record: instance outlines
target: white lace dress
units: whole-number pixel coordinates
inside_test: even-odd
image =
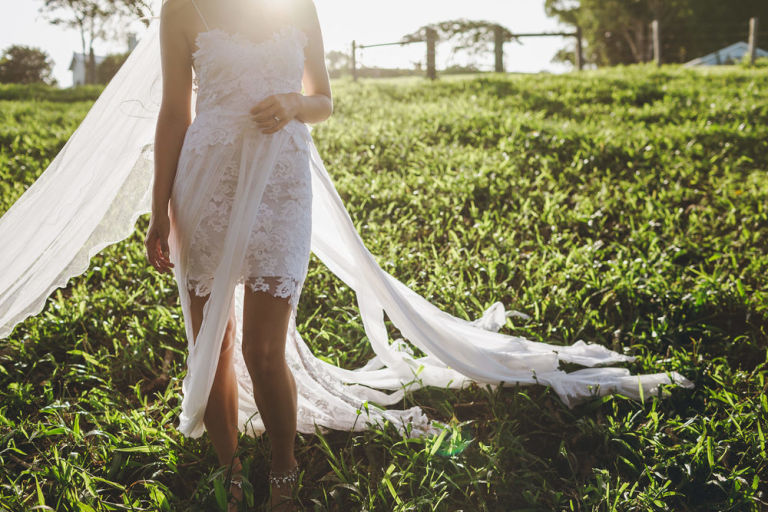
[[[231,158],[215,178],[215,184],[194,233],[190,247],[186,282],[189,289],[198,296],[210,295],[217,263],[220,259],[237,187],[241,157],[236,146],[245,142],[245,138],[239,137],[236,128],[220,125],[229,122],[228,116],[215,115],[224,106],[232,112],[239,104],[245,113],[249,112],[248,104],[242,104],[242,98],[249,96],[245,88],[238,97],[227,93],[223,81],[238,85],[244,78],[228,76],[241,71],[235,66],[229,66],[230,61],[219,54],[225,52],[232,58],[261,55],[283,48],[287,57],[295,57],[275,64],[270,68],[279,71],[291,69],[294,73],[279,76],[276,85],[285,91],[300,91],[303,61],[296,58],[306,43],[304,33],[293,27],[287,27],[262,43],[254,43],[240,36],[219,30],[210,30],[200,33],[197,39],[199,47],[194,56],[197,73],[197,115],[181,150],[185,155],[202,153],[211,145],[231,145]],[[251,290],[267,292],[276,297],[288,298],[295,312],[308,266],[311,236],[311,207],[312,195],[308,146],[303,138],[291,137],[278,155],[273,172],[268,180],[255,217],[238,283],[246,283]],[[188,175],[180,168],[176,180],[184,180]],[[190,157],[181,160],[189,163]]]
[[[242,326],[242,286],[290,300],[291,308],[290,329],[295,329],[295,314],[308,267],[312,230],[312,182],[310,166],[310,136],[307,126],[295,119],[276,134],[263,134],[249,114],[252,107],[269,95],[301,91],[307,36],[295,26],[285,25],[263,41],[252,41],[244,35],[210,28],[198,34],[193,59],[195,71],[195,117],[187,131],[181,151],[170,202],[172,229],[170,240],[171,255],[185,319],[189,352],[184,383],[180,431],[198,436],[203,430],[202,418],[216,367],[225,323],[230,308],[234,306]],[[239,326],[234,361],[239,387],[239,420],[241,431],[248,422],[256,431],[263,429],[252,395],[252,383],[241,354],[242,333]],[[191,327],[190,294],[208,297],[202,324],[196,340]]]
[[[267,292],[276,297],[288,298],[295,312],[307,270],[310,252],[311,230],[311,206],[312,194],[308,151],[291,139],[280,155],[270,178],[267,182],[250,237],[239,283],[246,283],[251,290]],[[237,185],[239,160],[233,158],[225,168],[212,194],[193,237],[190,253],[189,270],[187,278],[188,288],[198,296],[210,295],[217,262],[220,257]]]

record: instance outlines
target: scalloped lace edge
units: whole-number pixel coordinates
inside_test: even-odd
[[[15,316],[7,323],[0,327],[0,340],[8,337],[20,323],[32,316],[36,316],[43,310],[48,299],[56,289],[66,287],[71,279],[85,273],[90,266],[91,259],[105,248],[129,237],[134,233],[136,223],[141,216],[152,211],[149,202],[153,177],[151,165],[153,161],[146,156],[154,151],[154,144],[150,143],[142,147],[135,163],[126,177],[126,182],[143,173],[147,175],[142,182],[146,182],[145,191],[134,207],[117,210],[112,216],[103,218],[94,229],[94,234],[105,222],[111,226],[110,233],[116,233],[113,237],[89,239],[41,296]],[[119,193],[112,205],[117,204]],[[121,188],[120,193],[129,191]]]

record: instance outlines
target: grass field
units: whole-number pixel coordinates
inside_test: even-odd
[[[532,316],[529,321],[509,320],[502,332],[554,343],[597,342],[639,356],[629,367],[635,374],[677,370],[696,383],[694,390],[674,389],[665,401],[649,397],[642,403],[615,394],[569,409],[544,387],[449,390],[427,388],[408,396],[402,406],[416,405],[453,427],[443,439],[406,438],[390,425],[364,432],[298,436],[297,455],[304,472],[300,495],[307,510],[362,510],[521,511],[762,510],[768,508],[768,461],[766,457],[768,353],[768,74],[765,70],[634,67],[559,76],[488,75],[428,83],[417,79],[334,83],[336,114],[313,132],[321,154],[367,246],[383,268],[450,313],[472,320],[495,300]],[[186,440],[176,430],[186,343],[174,280],[150,271],[142,251],[147,215],[131,238],[100,253],[87,272],[53,295],[41,314],[24,322],[0,346],[0,510],[104,511],[109,510],[215,511],[222,480],[209,439]],[[67,94],[0,86],[0,211],[5,211],[40,174],[86,113],[96,90]],[[372,357],[351,291],[313,257],[299,308],[299,328],[315,354],[346,368],[356,368]],[[243,438],[240,443],[253,476],[257,504],[265,498],[268,440]]]

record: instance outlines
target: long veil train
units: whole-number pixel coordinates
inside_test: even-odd
[[[404,392],[424,386],[460,388],[473,381],[494,385],[541,384],[550,386],[568,406],[591,396],[617,392],[633,397],[657,393],[661,384],[676,383],[690,388],[693,384],[676,372],[632,376],[627,369],[600,366],[634,359],[599,345],[577,342],[570,346],[549,345],[498,333],[508,314],[501,303],[495,303],[472,323],[443,312],[379,267],[357,233],[313,143],[311,147],[311,163],[313,198],[312,250],[331,271],[355,291],[365,330],[376,356],[360,369],[345,370],[314,357],[291,320],[285,354],[296,379],[300,412],[297,429],[312,434],[316,426],[344,430],[363,430],[369,421],[387,419],[403,431],[410,424],[412,436],[432,432],[437,429],[418,406],[405,410],[383,409],[401,399]],[[105,89],[74,134],[36,182],[12,206],[0,220],[0,338],[6,338],[20,321],[41,311],[49,294],[86,270],[92,257],[105,247],[131,235],[138,217],[149,212],[153,173],[152,143],[159,104],[160,78],[158,23],[155,19],[120,71]],[[239,429],[258,436],[264,429],[241,367],[237,368],[241,387]],[[237,343],[241,341],[243,286],[239,285],[233,294],[238,318]],[[204,430],[201,420],[187,421],[180,430],[185,434],[197,438]],[[391,343],[384,323],[384,311],[405,338]],[[559,369],[559,362],[575,363],[589,368],[567,373]],[[405,339],[428,355],[416,358]]]

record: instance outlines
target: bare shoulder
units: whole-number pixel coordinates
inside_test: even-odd
[[[196,22],[197,15],[191,0],[163,0],[160,16],[160,29],[166,41],[174,41],[174,45],[180,49],[183,47],[188,51],[191,47],[192,35]]]
[[[187,18],[186,11],[191,4],[190,0],[164,0],[161,8],[160,17],[160,23],[161,31],[168,35],[172,35],[178,37],[183,36],[186,18]]]
[[[161,18],[166,18],[170,21],[185,13],[191,6],[191,0],[163,0],[161,10]]]
[[[287,0],[286,4],[290,10],[291,17],[296,24],[305,31],[311,30],[317,24],[317,14],[315,4],[313,0]]]
[[[315,12],[315,4],[313,0],[290,0],[287,2],[297,13]]]

